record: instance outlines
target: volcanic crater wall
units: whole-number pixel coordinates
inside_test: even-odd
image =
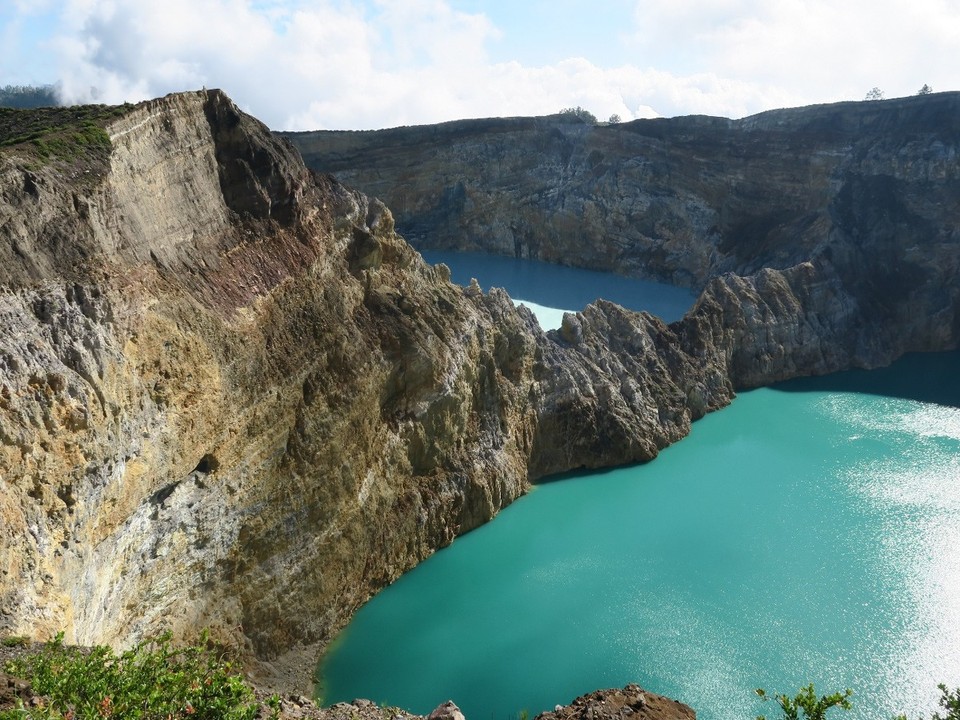
[[[784,269],[823,257],[885,323],[902,326],[908,315],[916,315],[914,290],[934,273],[941,288],[955,288],[960,198],[960,93],[942,93],[880,102],[856,102],[772,111],[739,120],[697,116],[592,125],[571,116],[456,121],[437,125],[357,132],[325,131],[283,134],[299,148],[307,164],[381,199],[393,209],[399,231],[417,248],[477,250],[650,278],[701,289],[712,279],[730,271],[746,277],[764,268]],[[923,315],[956,306],[947,290]]]
[[[729,402],[735,390],[798,375],[880,364],[907,350],[953,348],[957,339],[956,233],[955,140],[916,139],[917,158],[866,151],[857,166],[883,169],[839,187],[826,211],[807,196],[792,199],[821,231],[799,237],[796,247],[753,238],[759,255],[725,251],[726,235],[689,229],[718,209],[688,189],[666,190],[669,175],[720,177],[723,169],[689,160],[680,174],[667,160],[713,144],[697,136],[727,121],[690,120],[686,150],[661,148],[657,162],[614,148],[664,144],[648,128],[547,127],[544,138],[529,136],[544,120],[503,121],[545,152],[543,174],[585,177],[578,160],[595,137],[610,144],[594,162],[593,208],[624,203],[625,229],[656,204],[648,197],[627,198],[627,173],[602,168],[646,164],[661,198],[689,227],[651,272],[679,257],[677,275],[706,286],[694,309],[674,325],[600,301],[565,319],[562,330],[546,333],[502,292],[456,287],[443,266],[429,267],[396,232],[386,205],[307,169],[292,146],[240,111],[218,90],[173,95],[132,107],[105,125],[113,145],[106,163],[78,173],[67,161],[42,163],[17,144],[0,152],[0,465],[0,630],[45,637],[64,629],[71,642],[125,644],[165,627],[184,637],[203,627],[247,654],[265,682],[278,667],[294,668],[284,681],[307,685],[318,651],[369,596],[454,537],[488,520],[546,473],[646,460],[687,433],[693,420]],[[564,223],[593,216],[569,198]],[[893,214],[870,203],[891,194],[902,209]],[[529,169],[511,171],[522,196],[526,174],[541,170],[528,158]],[[716,275],[732,258],[754,273]],[[926,198],[898,192],[926,177]],[[834,188],[836,171],[821,168],[822,192]],[[502,167],[515,163],[520,150],[502,145]],[[581,246],[569,261],[608,253]],[[547,216],[533,204],[529,229]],[[889,263],[900,263],[898,272],[874,276]],[[787,114],[783,137],[800,121]],[[601,194],[617,176],[616,194]],[[657,253],[634,252],[643,264]]]

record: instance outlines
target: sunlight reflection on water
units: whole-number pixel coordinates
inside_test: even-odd
[[[534,314],[543,330],[559,329],[562,323],[564,313],[573,313],[574,311],[547,307],[527,300],[514,299],[514,304],[518,306],[522,305],[528,307]]]
[[[888,702],[904,708],[933,706],[938,695],[930,680],[942,676],[947,668],[960,668],[960,478],[960,408],[893,398],[874,401],[874,407],[864,407],[857,395],[832,395],[824,405],[826,410],[858,431],[853,440],[885,444],[889,451],[877,457],[864,458],[843,473],[849,485],[882,513],[883,525],[880,537],[885,574],[901,588],[901,594],[893,599],[905,624],[891,641],[889,662],[879,665]]]

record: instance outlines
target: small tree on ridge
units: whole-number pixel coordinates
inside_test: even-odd
[[[572,116],[590,124],[597,124],[597,119],[595,115],[589,111],[579,106],[575,107],[561,109],[559,115]]]

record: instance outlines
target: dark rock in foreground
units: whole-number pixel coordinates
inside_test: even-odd
[[[542,713],[534,720],[695,720],[696,714],[693,709],[678,701],[645,691],[635,684],[630,684],[621,689],[600,690],[580,697],[564,708],[559,706],[554,711]]]

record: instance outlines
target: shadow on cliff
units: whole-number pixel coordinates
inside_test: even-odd
[[[567,480],[584,478],[588,479],[597,477],[620,471],[626,468],[646,464],[642,462],[640,463],[632,463],[625,465],[617,465],[609,467],[599,468],[580,468],[564,472],[551,474],[532,481],[533,486],[547,485],[556,482]]]
[[[788,392],[806,392],[821,391],[862,393],[907,399],[960,408],[960,349],[948,352],[932,353],[913,353],[906,355],[887,367],[873,370],[853,370],[817,377],[800,378],[772,385],[771,389]]]

